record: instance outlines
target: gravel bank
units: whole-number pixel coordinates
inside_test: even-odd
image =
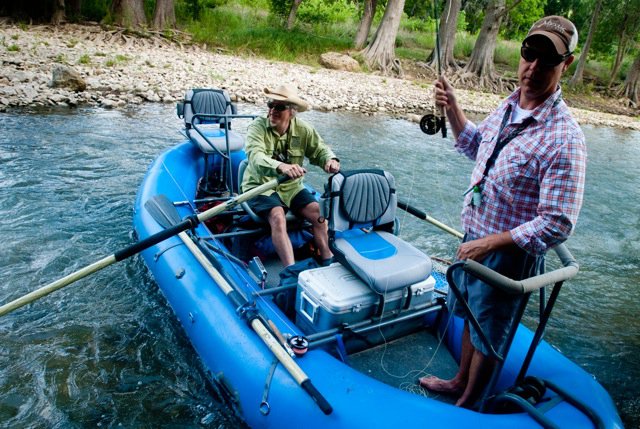
[[[60,27],[40,26],[22,27],[0,23],[0,112],[14,107],[55,105],[66,106],[92,105],[110,108],[120,108],[145,102],[173,103],[182,98],[186,89],[200,87],[220,87],[228,90],[234,99],[252,103],[264,102],[262,88],[284,82],[298,86],[302,94],[318,110],[330,111],[341,110],[354,111],[369,115],[384,114],[416,120],[433,109],[431,88],[411,81],[361,73],[345,72],[252,58],[243,58],[210,52],[198,46],[173,44],[157,39],[144,39],[105,31],[99,26],[64,25]],[[580,123],[640,130],[640,119],[578,109],[572,109]],[[501,96],[460,90],[457,97],[468,113],[488,113],[500,102]],[[77,92],[67,89],[50,87],[53,69],[58,64],[65,64],[76,70],[86,82],[86,90]]]

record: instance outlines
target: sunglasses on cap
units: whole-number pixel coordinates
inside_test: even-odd
[[[268,103],[267,101],[267,105],[270,110],[272,109],[278,112],[282,112],[290,108],[289,104],[276,103],[272,101],[269,101]]]
[[[567,52],[567,53],[563,55],[553,54],[544,53],[532,48],[522,44],[521,51],[521,57],[526,61],[530,63],[538,59],[540,66],[551,67],[556,67],[567,59],[571,54],[571,52]]]

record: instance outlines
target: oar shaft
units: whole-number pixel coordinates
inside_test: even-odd
[[[333,410],[330,404],[314,386],[309,378],[285,350],[275,337],[258,317],[251,320],[250,325],[269,349],[283,365],[295,380],[311,397],[325,414],[331,414]],[[246,299],[237,291],[230,284],[221,273],[217,270],[200,249],[188,236],[185,232],[181,232],[179,236],[188,248],[222,291],[237,306],[246,303]]]
[[[269,190],[276,188],[276,186],[290,179],[286,176],[281,176],[262,185],[256,187],[227,201],[226,203],[217,205],[206,211],[199,214],[197,217],[200,222],[205,221],[220,214],[225,211],[230,209],[263,193]]]
[[[96,262],[81,269],[62,278],[25,295],[0,307],[0,317],[25,305],[30,303],[55,291],[102,269],[118,261],[113,254]]]
[[[398,200],[397,205],[400,209],[404,210],[420,219],[424,220],[453,235],[461,239],[464,237],[464,234],[445,224],[437,220],[418,209],[412,206],[405,202]]]
[[[103,269],[112,264],[123,260],[175,235],[179,232],[190,228],[194,226],[192,221],[188,219],[180,223],[151,236],[100,260],[82,268],[62,278],[42,287],[23,296],[0,307],[0,317],[21,307],[45,296],[59,289],[77,281],[87,276]]]
[[[214,217],[241,203],[251,199],[264,192],[274,188],[279,184],[289,179],[287,176],[281,176],[229,200],[202,213],[197,217],[188,218],[178,224],[163,230],[138,242],[62,278],[23,296],[0,307],[0,317],[72,283],[98,271],[116,262],[123,260],[140,252],[183,231],[196,227],[197,223]]]

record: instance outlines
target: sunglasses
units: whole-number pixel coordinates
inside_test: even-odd
[[[571,54],[570,52],[563,55],[553,54],[546,54],[534,49],[524,45],[521,48],[521,57],[526,61],[530,63],[538,60],[540,65],[546,67],[556,67],[567,59]]]
[[[287,104],[279,104],[269,101],[271,102],[267,102],[267,105],[270,110],[272,109],[278,112],[282,112],[290,108],[291,107]]]

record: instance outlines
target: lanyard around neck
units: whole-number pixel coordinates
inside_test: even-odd
[[[484,172],[480,181],[481,184],[485,179],[488,173],[493,166],[499,154],[504,147],[516,137],[534,121],[533,115],[524,119],[522,123],[517,126],[508,134],[503,139],[502,134],[511,115],[512,105],[507,105],[498,134],[498,139],[491,155],[486,163]]]

